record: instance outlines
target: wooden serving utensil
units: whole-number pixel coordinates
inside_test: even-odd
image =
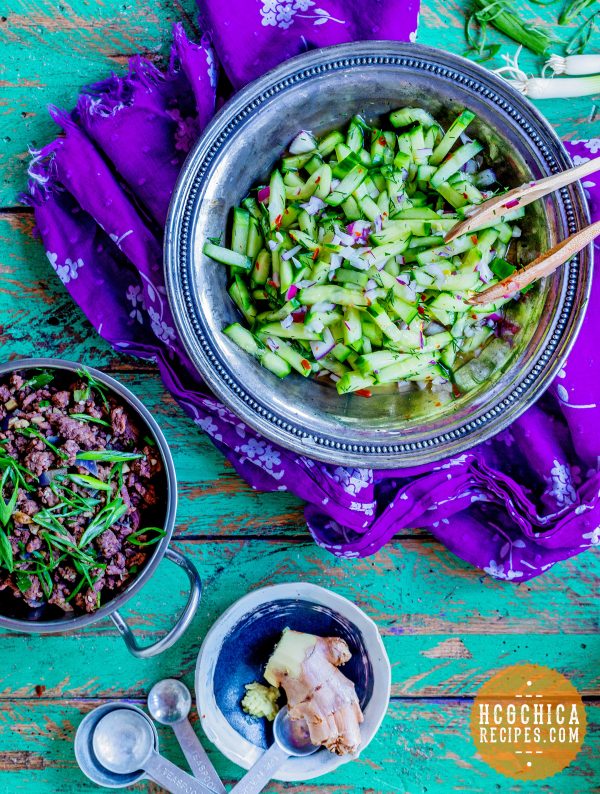
[[[600,233],[600,221],[596,221],[589,226],[570,236],[536,259],[500,282],[468,298],[467,303],[474,305],[492,303],[517,292],[533,282],[552,273],[559,267],[592,242]]]
[[[600,170],[600,156],[578,166],[536,181],[528,182],[501,195],[495,196],[472,209],[464,219],[451,228],[444,238],[447,243],[462,235],[499,221],[502,215],[517,207],[523,207],[544,196]]]

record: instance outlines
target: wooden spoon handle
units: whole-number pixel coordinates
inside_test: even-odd
[[[473,209],[464,220],[452,227],[445,237],[446,244],[459,236],[466,234],[485,225],[490,225],[499,220],[502,215],[517,207],[523,207],[544,196],[595,172],[600,170],[600,156],[578,166],[542,179],[524,184],[501,195],[493,197]]]
[[[574,234],[564,240],[523,268],[497,284],[471,296],[467,301],[470,305],[479,305],[493,302],[519,291],[533,282],[552,273],[559,267],[592,242],[600,233],[600,220]]]

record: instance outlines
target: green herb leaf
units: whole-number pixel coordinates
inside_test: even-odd
[[[15,574],[15,582],[20,592],[25,593],[31,586],[31,576],[23,571],[17,571]]]
[[[110,423],[102,419],[90,416],[90,415],[82,413],[72,413],[68,415],[72,418],[82,421],[97,424],[108,427],[112,427]]]
[[[98,393],[102,400],[106,409],[109,410],[110,408],[107,397],[108,387],[101,383],[96,379],[84,368],[77,369],[77,374],[88,381],[89,386],[95,390]]]
[[[41,371],[23,384],[22,388],[29,387],[36,389],[48,385],[53,382],[54,378],[53,374],[46,371]]]
[[[126,537],[128,542],[138,546],[149,546],[158,543],[166,534],[166,530],[156,527],[149,527],[145,528],[141,528]],[[141,541],[140,537],[150,534],[150,538]]]
[[[600,12],[596,12],[586,19],[578,28],[567,44],[565,49],[566,55],[583,54],[587,46],[596,27],[596,20],[599,16]]]
[[[12,468],[7,468],[4,472],[0,481],[0,522],[5,528],[11,518],[15,508],[18,496],[18,490],[17,479]],[[10,496],[6,497],[5,490],[9,482],[12,484],[12,492]]]
[[[63,459],[67,459],[68,455],[63,451],[59,449],[52,443],[38,430],[30,426],[25,428],[20,428],[16,431],[25,437],[36,438],[44,442],[45,445],[54,452],[54,454]]]
[[[73,398],[75,403],[84,402],[90,397],[91,392],[89,386],[84,389],[75,389],[73,392]]]
[[[139,459],[144,457],[145,455],[114,450],[102,450],[98,451],[91,451],[79,452],[77,455],[77,460],[85,460],[105,462],[124,462]]]
[[[113,487],[108,483],[106,483],[99,479],[91,475],[69,474],[68,477],[72,482],[83,487],[110,492]]]
[[[11,573],[14,569],[14,560],[12,548],[7,536],[3,530],[0,530],[0,561],[4,567]]]
[[[127,505],[120,497],[115,499],[105,506],[92,520],[84,532],[79,542],[79,548],[86,548],[91,542],[117,522],[127,511]]]

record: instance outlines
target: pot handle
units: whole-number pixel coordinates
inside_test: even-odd
[[[175,625],[166,635],[151,645],[144,647],[140,646],[130,628],[119,612],[115,611],[109,616],[123,638],[127,647],[131,654],[140,659],[147,659],[160,654],[169,648],[178,641],[188,628],[197,610],[200,601],[202,590],[202,584],[195,566],[185,557],[178,552],[171,548],[167,548],[165,555],[167,559],[179,566],[186,572],[190,583],[190,591],[187,603]]]

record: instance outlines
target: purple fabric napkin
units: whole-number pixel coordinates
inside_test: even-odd
[[[186,153],[213,112],[216,93],[215,54],[207,42],[189,43],[181,27],[176,25],[171,63],[165,74],[140,57],[132,59],[129,74],[85,88],[73,113],[50,111],[65,134],[35,154],[30,167],[30,193],[26,200],[34,207],[37,224],[51,266],[98,331],[114,348],[156,363],[167,388],[252,486],[265,491],[289,490],[307,501],[307,523],[317,543],[340,557],[372,555],[404,527],[425,527],[459,557],[501,579],[524,581],[600,541],[600,433],[600,357],[596,340],[600,334],[600,287],[597,280],[585,324],[569,360],[548,393],[508,430],[465,454],[415,471],[376,471],[328,466],[278,448],[246,426],[210,394],[194,371],[175,332],[163,283],[161,245],[162,228],[175,179]],[[366,37],[363,4],[349,0],[266,0],[253,3],[233,0],[226,7],[206,4],[202,16],[230,79],[236,87],[301,49]],[[410,39],[417,25],[417,4],[381,1],[370,4],[368,34],[375,38]],[[600,151],[600,139],[569,145],[576,163]],[[594,218],[600,218],[600,183],[587,182]]]

